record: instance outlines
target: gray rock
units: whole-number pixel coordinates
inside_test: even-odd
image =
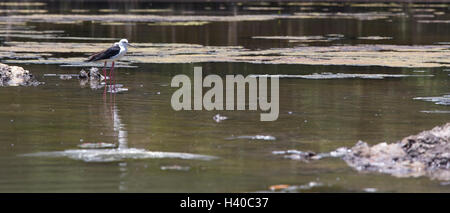
[[[381,143],[370,147],[367,143],[359,142],[354,146],[348,154],[343,157],[347,164],[359,171],[363,171],[387,173],[399,177],[412,177],[427,176],[433,179],[450,181],[450,122],[445,125],[436,127],[431,130],[422,132],[418,134],[407,137],[398,142],[390,144],[385,143]]]
[[[416,135],[409,136],[395,143],[389,144],[385,142],[370,146],[366,142],[360,141],[354,146],[349,149],[343,147],[328,153],[323,153],[305,152],[296,150],[280,151],[273,152],[273,154],[280,154],[287,158],[307,161],[321,159],[324,157],[340,157],[351,167],[361,172],[376,172],[390,174],[397,177],[415,177],[426,176],[432,179],[450,181],[450,122],[444,125],[436,127],[431,130],[422,132]]]
[[[39,83],[29,71],[17,66],[11,66],[4,64],[0,63],[0,86],[36,86],[42,83],[40,81]]]
[[[91,89],[98,89],[103,87],[102,83],[100,82],[106,78],[102,75],[100,73],[98,69],[99,68],[92,67],[87,73],[85,70],[81,70],[78,76],[78,77],[80,80],[80,84],[83,88],[84,87],[88,84]]]
[[[96,80],[103,80],[104,78],[104,76],[100,74],[100,73],[98,69],[99,68],[93,67],[87,72],[85,70],[81,70],[79,75],[79,79]]]

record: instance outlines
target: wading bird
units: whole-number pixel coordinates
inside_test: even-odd
[[[106,84],[106,68],[107,62],[111,62],[112,63],[109,74],[110,84],[111,86],[111,80],[114,79],[113,82],[115,86],[114,69],[114,64],[116,60],[118,60],[124,56],[128,49],[128,46],[134,47],[135,46],[129,44],[127,39],[121,39],[120,41],[115,43],[109,48],[100,52],[96,53],[95,53],[89,57],[86,61],[87,62],[104,62],[103,72],[105,77],[105,86]]]

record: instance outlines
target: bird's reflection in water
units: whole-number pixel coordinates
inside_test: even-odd
[[[119,114],[119,110],[116,104],[116,94],[111,92],[108,99],[106,92],[106,86],[103,95],[103,99],[106,110],[105,111],[108,118],[113,127],[114,138],[118,137],[117,138],[118,147],[116,148],[119,150],[128,149],[128,133],[126,129],[124,124],[123,124]],[[127,186],[126,178],[128,174],[127,162],[118,162],[119,170],[120,174],[119,175],[119,183],[118,187],[119,191],[123,191],[127,190]]]

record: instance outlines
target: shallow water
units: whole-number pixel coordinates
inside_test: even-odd
[[[374,4],[370,6],[357,4],[284,4],[278,5],[184,4],[112,4],[66,3],[62,1],[35,5],[0,4],[0,62],[18,65],[30,70],[44,84],[37,87],[0,87],[0,192],[235,192],[278,191],[277,185],[288,184],[280,191],[307,192],[450,192],[450,185],[425,178],[397,178],[382,174],[362,174],[350,168],[341,159],[329,158],[312,162],[297,161],[272,153],[281,150],[299,150],[319,152],[329,152],[343,146],[353,146],[359,139],[374,144],[384,141],[391,142],[450,121],[447,97],[450,93],[448,9],[439,5],[420,5]],[[173,75],[184,74],[193,77],[193,66],[203,66],[203,74],[281,75],[280,84],[280,116],[276,122],[259,122],[259,111],[174,111],[169,102],[175,89],[169,86]],[[104,87],[92,90],[88,84],[81,86],[76,78],[61,80],[59,74],[74,74],[95,64],[80,63],[88,54],[100,50],[119,38],[126,38],[140,47],[132,50],[117,66],[117,83],[129,90],[104,96]],[[85,145],[100,142],[113,145],[93,149]],[[118,17],[113,22],[108,17]]]

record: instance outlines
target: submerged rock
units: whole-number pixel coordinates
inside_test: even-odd
[[[105,77],[102,75],[100,73],[98,69],[99,68],[93,67],[87,72],[83,69],[81,70],[79,75],[79,79],[94,80],[103,80]]]
[[[11,66],[4,64],[0,63],[0,86],[36,86],[40,84],[29,71],[17,66]]]
[[[274,151],[273,154],[283,155],[287,158],[307,161],[320,159],[324,157],[341,157],[350,166],[361,172],[377,172],[390,174],[397,177],[415,177],[426,176],[432,179],[450,181],[450,122],[444,125],[436,127],[431,130],[422,132],[416,135],[409,136],[395,143],[389,144],[385,142],[370,146],[366,142],[360,141],[350,149],[346,148],[340,148],[329,153],[322,153],[306,152],[294,150],[282,151]]]
[[[101,75],[97,67],[92,67],[87,73],[83,68],[80,72],[78,76],[78,77],[80,80],[80,84],[83,88],[84,87],[89,84],[89,87],[92,89],[98,89],[103,87],[103,84],[102,86],[101,81],[105,79],[105,76]]]
[[[356,144],[347,155],[343,157],[347,164],[359,171],[363,171],[387,173],[399,177],[412,177],[427,176],[433,179],[444,180],[450,180],[450,122],[445,125],[433,128],[432,130],[422,132],[418,134],[407,137],[396,143],[389,144],[385,143],[381,143],[370,147],[367,143],[361,141]]]

